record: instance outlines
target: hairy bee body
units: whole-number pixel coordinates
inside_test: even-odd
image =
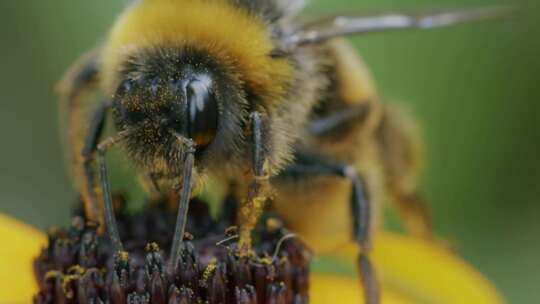
[[[319,71],[326,79],[322,96],[314,106],[310,115],[311,120],[351,106],[364,106],[363,113],[353,120],[323,135],[309,136],[310,132],[306,131],[307,136],[295,144],[296,149],[352,166],[358,171],[363,180],[367,196],[371,203],[371,225],[376,226],[380,218],[379,213],[385,198],[392,198],[399,201],[398,207],[407,208],[408,203],[418,203],[402,201],[407,197],[414,197],[416,193],[416,180],[422,166],[423,151],[418,128],[413,119],[402,109],[393,105],[384,104],[379,96],[369,70],[353,48],[345,40],[334,40],[318,47],[319,62],[328,68]],[[335,249],[350,241],[350,233],[352,225],[349,202],[350,192],[350,182],[339,176],[317,176],[310,178],[292,178],[287,176],[275,178],[276,196],[274,200],[274,206],[289,225],[297,231],[318,251],[327,251]],[[426,223],[422,223],[424,214],[413,214],[409,227],[416,233],[426,235]]]
[[[241,4],[233,5],[227,1],[145,1],[129,9],[116,23],[112,30],[107,44],[103,51],[103,89],[113,94],[120,81],[126,77],[126,59],[135,65],[134,75],[127,77],[131,79],[139,79],[147,77],[157,70],[147,66],[150,60],[160,59],[156,66],[170,66],[167,76],[158,73],[154,78],[169,78],[169,80],[159,80],[158,88],[170,93],[169,87],[184,76],[179,74],[179,64],[192,65],[191,69],[201,66],[201,70],[212,71],[215,84],[228,84],[218,89],[225,94],[234,95],[221,105],[220,111],[225,116],[220,127],[223,131],[200,158],[202,162],[211,162],[205,167],[213,167],[212,172],[236,172],[227,175],[239,176],[237,172],[249,172],[249,167],[244,160],[249,158],[245,141],[246,114],[249,110],[275,111],[281,101],[288,85],[293,76],[291,66],[284,60],[273,60],[269,55],[273,48],[271,37],[261,17],[251,15]],[[139,151],[144,145],[137,145],[141,142],[135,139],[133,143],[129,145],[132,157],[142,168],[155,173],[162,173],[173,168],[180,171],[165,176],[179,176],[183,165],[179,163],[167,163],[175,153],[165,151],[172,146],[164,140],[158,140],[151,145],[153,150],[157,146],[163,147],[161,155],[151,158],[144,156],[151,155],[148,151]],[[208,20],[219,20],[223,25],[219,26]],[[236,31],[240,32],[238,36],[229,34]],[[141,87],[151,87],[148,82]],[[140,70],[149,70],[146,74]],[[170,140],[175,141],[168,133]]]
[[[264,144],[267,152],[267,174],[275,174],[293,159],[292,145],[300,135],[296,130],[301,129],[308,119],[309,110],[315,102],[324,78],[317,75],[318,61],[313,51],[308,48],[283,57],[274,53],[278,48],[277,35],[289,26],[285,20],[288,12],[274,1],[178,0],[146,0],[132,5],[118,18],[102,48],[94,54],[99,70],[96,86],[108,96],[122,101],[112,108],[116,129],[122,131],[138,118],[157,117],[143,122],[143,126],[126,139],[124,147],[129,157],[145,175],[154,176],[161,189],[178,182],[182,171],[180,146],[175,143],[175,138],[163,128],[157,118],[159,111],[166,111],[178,88],[170,89],[194,70],[212,74],[213,82],[221,86],[215,90],[227,95],[219,106],[220,118],[216,139],[197,156],[195,175],[202,177],[193,179],[198,189],[207,178],[220,181],[231,180],[238,187],[245,188],[252,177],[250,160],[251,146],[245,141],[249,135],[248,114],[252,111],[260,111],[267,120]],[[75,132],[75,126],[87,126],[90,118],[78,107],[69,113],[76,117],[68,127],[76,176],[84,180],[83,161],[80,156],[87,127]],[[68,100],[78,88],[77,78],[69,72],[59,89]],[[184,113],[178,113],[177,119],[182,121]],[[189,67],[182,71],[182,63]],[[84,182],[78,188],[85,189]]]
[[[330,250],[353,238],[363,250],[358,261],[367,303],[379,303],[375,274],[368,257],[373,232],[385,196],[393,197],[411,231],[425,236],[429,234],[427,214],[416,188],[416,180],[422,160],[421,145],[414,121],[398,108],[382,103],[368,69],[352,47],[338,37],[352,34],[402,28],[443,26],[493,14],[498,11],[445,12],[422,17],[396,14],[367,17],[344,17],[302,25],[294,17],[305,1],[265,0],[141,0],[131,4],[116,21],[102,46],[81,60],[66,76],[59,87],[68,115],[66,130],[77,185],[83,197],[88,218],[106,224],[117,250],[123,248],[115,227],[104,153],[114,145],[121,144],[128,159],[138,167],[142,177],[160,192],[174,191],[179,198],[178,219],[171,253],[172,267],[178,257],[185,227],[189,198],[199,193],[206,180],[220,185],[244,204],[239,210],[240,254],[249,254],[250,234],[268,198],[272,196],[273,206],[289,226],[306,238],[316,250]],[[86,92],[101,89],[107,98],[89,118],[83,110]],[[107,112],[111,112],[117,135],[102,140]],[[99,169],[99,179],[95,173],[96,158]]]

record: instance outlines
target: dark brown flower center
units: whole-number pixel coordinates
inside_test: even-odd
[[[171,242],[175,216],[175,212],[165,208],[166,203],[154,204],[137,213],[128,214],[123,207],[118,207],[117,214],[120,233],[127,252],[114,252],[108,238],[97,234],[96,226],[77,216],[69,228],[52,230],[49,234],[49,244],[35,261],[34,268],[40,291],[34,298],[34,303],[181,303],[185,304],[194,303],[308,303],[308,295],[310,254],[300,240],[291,237],[285,229],[275,225],[275,220],[269,219],[260,222],[272,222],[272,225],[260,225],[254,233],[255,239],[254,252],[249,256],[243,257],[237,256],[235,230],[230,228],[230,220],[223,216],[217,221],[211,218],[207,205],[197,200],[192,200],[187,230],[194,236],[182,244],[180,262],[172,270],[167,261],[167,252]],[[121,198],[117,197],[116,202],[123,206]]]

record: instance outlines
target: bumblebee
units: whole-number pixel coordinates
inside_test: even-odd
[[[354,239],[362,249],[359,262],[367,303],[378,303],[377,283],[368,256],[377,211],[384,193],[393,194],[413,230],[423,234],[429,230],[426,212],[417,193],[415,181],[421,158],[413,121],[394,108],[382,103],[364,63],[349,45],[338,37],[388,30],[437,27],[497,14],[498,9],[447,12],[421,16],[401,14],[325,18],[301,25],[296,16],[304,5],[303,1],[261,0],[142,0],[130,4],[118,18],[101,46],[80,59],[61,81],[59,88],[66,116],[66,130],[73,172],[84,202],[87,217],[105,226],[116,249],[121,252],[122,246],[116,228],[105,159],[106,151],[119,144],[127,157],[138,168],[146,186],[160,193],[175,193],[178,201],[178,217],[170,255],[171,267],[175,267],[183,240],[190,197],[199,194],[206,180],[219,184],[242,202],[238,212],[240,254],[249,254],[250,234],[268,198],[272,195],[273,207],[290,226],[302,232],[314,229],[326,229],[336,235]],[[110,137],[103,137],[109,112],[117,133]],[[86,101],[91,99],[97,110],[90,116],[84,111]],[[101,91],[106,98],[99,104],[94,102],[95,91]],[[326,227],[322,224],[339,217],[339,224]]]

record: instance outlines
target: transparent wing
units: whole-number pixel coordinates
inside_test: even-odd
[[[503,16],[508,14],[513,10],[508,7],[496,6],[498,7],[489,7],[460,10],[435,12],[426,14],[409,14],[396,12],[392,12],[369,16],[339,16],[323,18],[305,25],[285,38],[284,45],[285,49],[290,50],[302,45],[317,44],[336,37],[365,34],[375,32],[410,29],[424,29],[441,27],[473,21],[478,20]]]
[[[123,6],[127,6],[126,7],[131,5],[135,3],[141,2],[143,0],[121,0],[119,1],[125,5]]]
[[[247,9],[252,12],[261,13],[265,17],[271,20],[276,20],[290,17],[295,16],[305,7],[307,0],[228,0],[233,4]]]
[[[302,11],[307,4],[309,0],[275,0],[277,5],[281,8],[281,10],[287,13],[287,15],[292,16],[296,15],[301,11]]]

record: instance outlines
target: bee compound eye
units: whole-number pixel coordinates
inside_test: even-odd
[[[214,139],[216,135],[218,126],[218,105],[215,96],[211,90],[209,81],[193,80],[188,84],[187,89],[188,117],[188,136],[195,141],[196,145],[203,148],[209,145]]]

